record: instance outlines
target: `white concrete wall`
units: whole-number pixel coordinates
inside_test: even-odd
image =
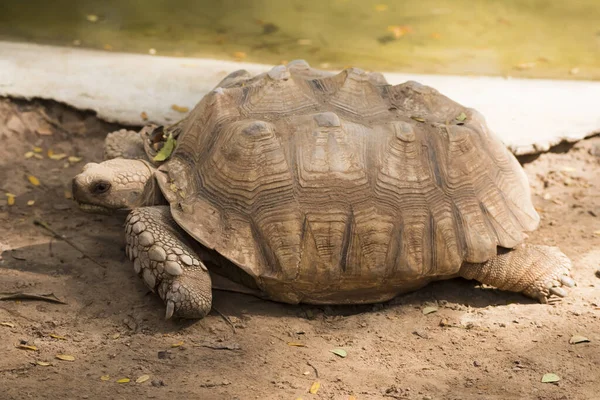
[[[164,57],[7,42],[0,42],[0,95],[17,97],[53,99],[81,109],[95,110],[102,119],[127,124],[143,125],[141,113],[145,112],[152,121],[164,124],[178,120],[184,115],[170,108],[174,104],[191,108],[228,73],[238,69],[246,69],[252,73],[263,72],[271,68],[265,65],[203,59]],[[600,131],[600,82],[517,79],[384,73],[391,84],[414,80],[433,87],[461,104],[478,109],[487,119],[489,125],[516,154],[525,154],[543,151],[562,140],[575,141]]]

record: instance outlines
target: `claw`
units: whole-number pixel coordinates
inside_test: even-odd
[[[171,318],[173,316],[174,312],[174,303],[172,300],[168,300],[167,303],[166,309],[165,320],[167,320]]]
[[[575,283],[573,279],[565,275],[566,276],[561,276],[560,280],[563,285],[569,287],[574,287],[575,285]]]
[[[560,297],[565,297],[567,296],[567,292],[563,289],[559,287],[553,287],[549,289],[549,291],[550,293]]]

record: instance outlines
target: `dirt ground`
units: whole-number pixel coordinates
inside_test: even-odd
[[[101,160],[103,137],[118,127],[52,102],[30,102],[0,99],[0,293],[53,294],[67,304],[33,300],[0,300],[0,399],[268,399],[524,399],[600,399],[600,280],[595,274],[600,267],[600,136],[523,161],[533,189],[534,202],[542,217],[541,228],[530,236],[531,243],[558,245],[574,262],[573,274],[578,284],[564,301],[553,305],[540,305],[518,294],[505,293],[464,280],[441,281],[382,305],[346,307],[291,306],[273,303],[245,295],[214,291],[214,305],[231,323],[214,311],[202,321],[165,321],[162,301],[147,290],[124,255],[122,233],[123,215],[93,216],[82,213],[68,197],[71,179],[86,162]],[[34,222],[39,220],[81,249],[88,257]],[[542,375],[553,372],[561,378],[558,383],[541,383]],[[586,336],[591,342],[568,344],[572,335]],[[345,359],[331,352],[339,347],[347,352]],[[72,362],[56,359],[59,354],[75,357]],[[82,161],[63,159],[61,154],[82,157]],[[425,315],[424,307],[436,306],[438,311]],[[6,196],[5,192],[15,194],[14,203]],[[34,345],[37,350],[18,347]],[[116,382],[125,377],[131,382]]]

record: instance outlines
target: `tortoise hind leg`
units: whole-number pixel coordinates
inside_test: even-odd
[[[571,261],[556,247],[536,245],[522,245],[512,249],[499,251],[497,256],[484,263],[463,263],[459,275],[467,279],[474,279],[480,282],[494,286],[502,290],[520,292],[543,303],[547,303],[549,296],[554,295],[564,298],[567,294],[562,286],[573,287],[574,282],[570,275]]]
[[[168,206],[135,208],[128,216],[126,222],[126,238],[127,244],[126,251],[129,257],[134,263],[134,271],[141,276],[146,284],[153,292],[157,292],[166,305],[166,320],[175,315],[182,318],[202,318],[210,311],[212,299],[211,284],[210,276],[206,267],[187,243],[185,235],[172,218]]]

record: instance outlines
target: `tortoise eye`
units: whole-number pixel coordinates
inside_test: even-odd
[[[111,185],[109,182],[103,181],[99,181],[94,184],[92,188],[92,192],[95,194],[101,194],[106,192],[110,189]]]

